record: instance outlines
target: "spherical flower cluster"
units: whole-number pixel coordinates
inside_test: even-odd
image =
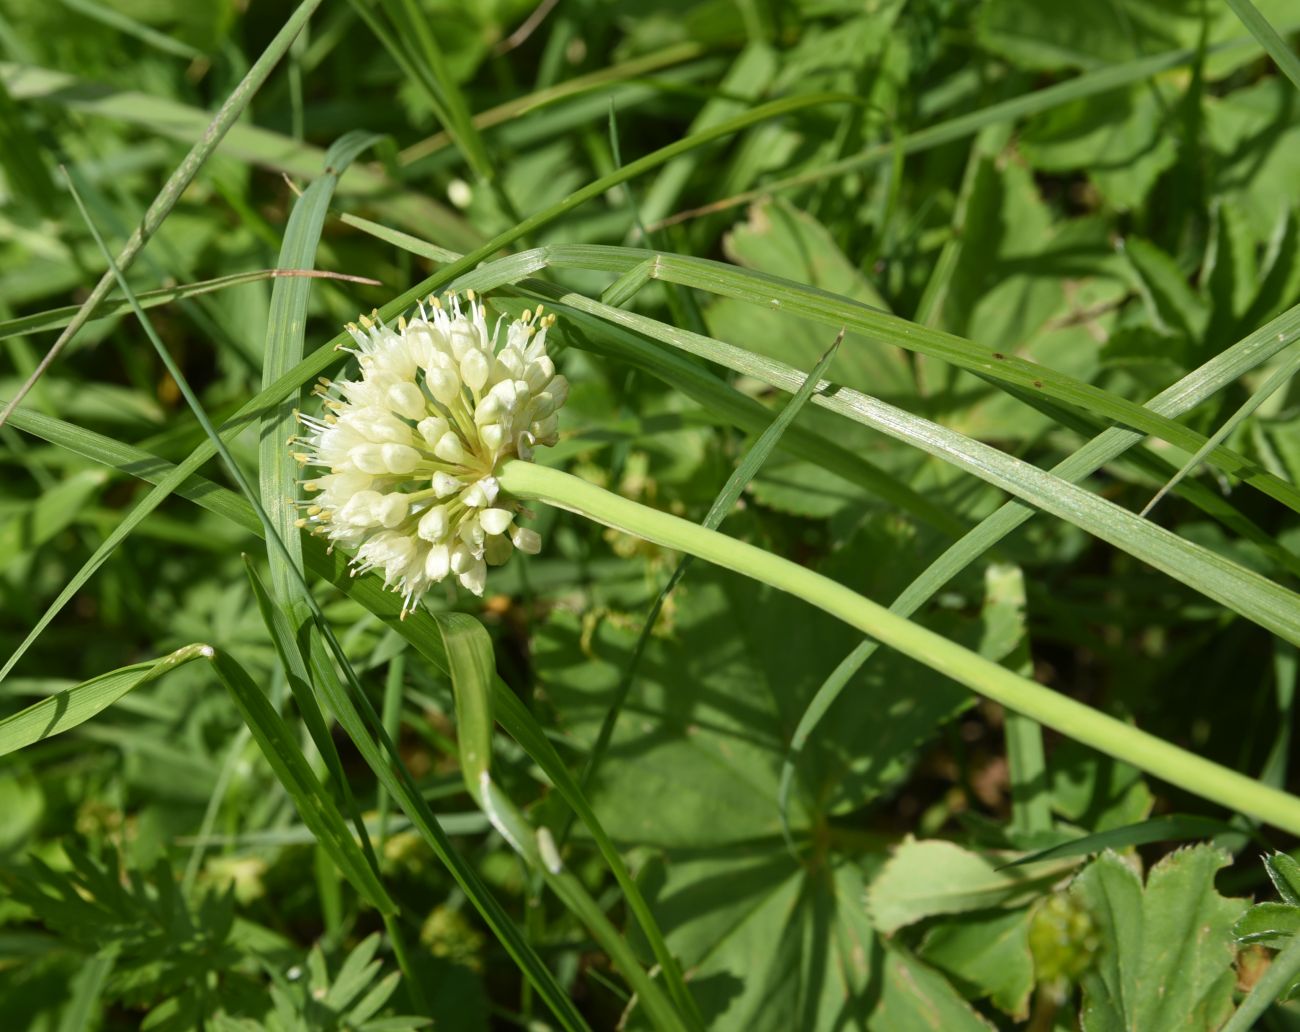
[[[567,398],[568,384],[546,353],[545,335],[555,316],[543,316],[541,307],[509,323],[501,342],[503,317],[489,334],[483,303],[468,291],[466,306],[453,294],[445,305],[431,297],[412,320],[398,319],[395,329],[376,319],[349,325],[361,374],[357,380],[323,381],[317,389],[328,411],[325,417],[299,416],[311,433],[295,441],[308,447],[296,454],[300,462],[327,468],[329,472],[303,483],[312,494],[300,524],[355,552],[354,572],[382,569],[386,585],[404,595],[403,615],[431,585],[453,573],[464,587],[481,596],[488,566],[504,563],[514,548],[533,554],[541,548],[538,534],[518,524],[523,508],[503,495],[494,473],[507,458],[531,459],[535,445],[552,445],[557,439],[558,410]]]

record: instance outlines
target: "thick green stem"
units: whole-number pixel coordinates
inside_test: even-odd
[[[519,498],[542,501],[669,548],[688,553],[791,594],[827,612],[886,645],[1001,704],[1071,738],[1203,798],[1295,834],[1300,834],[1300,799],[1182,749],[1029,680],[894,613],[826,577],[756,547],[620,497],[569,474],[530,463],[511,460],[500,472],[501,487]]]

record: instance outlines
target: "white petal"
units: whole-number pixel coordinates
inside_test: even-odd
[[[375,507],[374,512],[379,523],[386,528],[394,528],[404,521],[409,513],[410,505],[409,495],[399,492],[393,492],[383,496]]]
[[[511,529],[510,537],[515,547],[527,554],[537,554],[541,547],[541,539],[539,534],[531,529],[517,525]]]
[[[476,392],[480,391],[486,384],[490,370],[489,364],[483,353],[475,347],[466,351],[460,362],[461,377],[466,385]]]
[[[462,484],[460,480],[442,471],[433,474],[431,485],[437,498],[442,498],[454,494],[461,490]]]
[[[500,508],[487,508],[482,511],[479,516],[480,523],[486,533],[490,535],[498,535],[503,533],[514,519],[514,514],[508,510]]]
[[[418,526],[418,535],[425,540],[433,542],[441,541],[446,535],[449,524],[448,511],[446,506],[439,505],[431,508],[421,516]]]
[[[453,431],[448,430],[437,442],[434,447],[435,455],[447,462],[458,464],[464,462],[466,455],[463,444],[458,434]]]
[[[485,588],[486,576],[486,564],[482,558],[474,560],[471,566],[459,574],[459,579],[462,585],[476,595],[481,596]]]
[[[417,425],[417,429],[424,441],[432,446],[449,430],[449,423],[446,418],[439,416],[428,416],[420,421]]]
[[[424,394],[415,383],[408,381],[401,381],[388,386],[386,393],[386,399],[394,411],[407,418],[419,419],[427,412],[427,404]]]
[[[420,461],[420,454],[414,448],[403,444],[388,443],[380,446],[385,466],[388,472],[396,475],[400,475],[412,472]]]
[[[435,544],[431,547],[425,563],[425,574],[434,582],[441,581],[450,572],[450,551],[446,544]]]

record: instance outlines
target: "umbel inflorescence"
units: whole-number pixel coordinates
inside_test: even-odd
[[[297,440],[299,462],[327,468],[328,472],[303,483],[312,496],[300,524],[355,552],[354,572],[382,569],[386,585],[403,594],[405,614],[428,588],[451,574],[476,595],[483,593],[487,566],[504,563],[514,548],[536,554],[541,544],[536,531],[518,525],[523,508],[502,494],[495,473],[507,458],[531,459],[534,446],[556,443],[559,410],[568,395],[568,384],[546,353],[546,334],[555,317],[527,310],[502,330],[503,316],[489,333],[483,303],[468,291],[465,304],[453,293],[442,303],[431,296],[410,321],[400,317],[394,329],[376,318],[349,325],[360,374],[356,380],[322,381],[316,390],[327,410],[323,418],[299,416],[311,433]]]

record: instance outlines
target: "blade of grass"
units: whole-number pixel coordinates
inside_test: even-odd
[[[811,396],[842,342],[845,333],[841,330],[803,383],[741,459],[712,503],[701,525],[715,531],[732,510],[740,496],[759,471],[784,434]],[[615,726],[628,698],[642,655],[664,604],[691,564],[693,558],[689,554],[680,560],[657,595],[643,623],[631,655],[621,675],[611,704],[606,712],[579,779],[579,788],[585,793],[593,780],[610,742]],[[567,839],[572,824],[570,819],[558,839],[562,846]]]
[[[343,796],[344,803],[359,837],[365,860],[376,875],[380,867],[340,758],[319,709],[314,688],[297,644],[301,635],[314,633],[313,608],[307,601],[302,569],[301,536],[295,530],[298,469],[285,443],[297,430],[297,397],[292,394],[274,410],[264,413],[260,427],[259,464],[260,497],[267,518],[276,529],[274,544],[268,535],[268,560],[274,594],[284,613],[267,598],[258,598],[265,618],[273,626],[276,616],[284,616],[280,635],[273,635],[283,665],[314,740]],[[329,205],[341,176],[358,156],[381,139],[373,133],[353,132],[344,135],[329,148],[322,172],[295,201],[285,231],[278,262],[281,267],[312,267]],[[273,287],[263,356],[262,385],[272,383],[302,360],[311,281],[304,279],[278,279]],[[419,976],[410,963],[404,933],[392,913],[381,909],[389,936],[416,1009],[427,1011]],[[323,663],[320,673],[332,679],[333,668]],[[249,573],[256,590],[262,587],[250,565]],[[347,667],[347,656],[340,656],[340,663]]]
[[[631,80],[660,69],[687,62],[704,55],[707,51],[703,45],[693,41],[679,43],[566,81],[505,102],[472,117],[474,127],[479,131],[516,120],[527,114],[583,93],[599,90],[614,84]],[[438,152],[453,143],[451,134],[442,131],[407,147],[399,153],[398,161],[401,166],[409,166]]]
[[[62,5],[113,29],[140,40],[149,46],[164,53],[189,60],[201,60],[204,56],[199,50],[179,40],[151,28],[117,11],[91,0],[59,0]]]
[[[327,279],[373,286],[380,285],[379,281],[366,277],[325,270],[283,268],[259,270],[238,273],[198,282],[136,293],[136,297],[142,308],[147,310],[168,303],[268,279],[296,277]],[[0,321],[0,339],[64,327],[68,325],[80,310],[80,306],[72,305]],[[103,319],[131,312],[129,303],[121,298],[107,297],[92,318]]]
[[[209,647],[201,643],[182,647],[162,659],[134,664],[93,678],[52,695],[0,721],[0,756],[6,755],[80,725],[112,705],[128,693],[195,659],[206,657]]]
[[[634,989],[656,1029],[685,1030],[688,1026],[659,987],[645,972],[623,937],[616,930],[577,878],[565,871],[558,852],[547,828],[534,829],[492,777],[491,760],[495,663],[490,636],[475,618],[462,613],[439,613],[434,618],[442,638],[454,694],[462,771],[467,791],[487,815],[500,834],[587,927]],[[703,1028],[702,1022],[692,1022],[692,1027]]]
[[[1279,70],[1300,90],[1300,59],[1278,32],[1250,0],[1225,0],[1242,23],[1270,56]]]
[[[1151,819],[1075,838],[1048,848],[1032,852],[998,869],[1006,869],[1047,860],[1081,856],[1101,852],[1106,849],[1121,849],[1154,843],[1209,838],[1226,833],[1239,833],[1239,829],[1226,822],[1194,815],[1164,815]]]
[[[19,101],[43,101],[93,116],[140,126],[160,136],[190,142],[203,136],[211,118],[208,112],[165,98],[138,92],[112,89],[61,71],[0,61],[0,77]],[[454,246],[471,247],[482,241],[479,233],[444,205],[435,202],[424,192],[402,188],[380,169],[361,164],[354,165],[343,179],[340,191],[367,204],[385,217],[402,224],[433,232]],[[275,132],[252,125],[236,124],[229,129],[220,145],[220,152],[258,166],[279,171],[291,176],[313,177],[319,170],[324,156],[320,149]]]
[[[1162,415],[1071,376],[947,333],[922,326],[848,298],[764,273],[699,258],[603,245],[559,245],[540,248],[484,265],[462,283],[485,292],[545,267],[576,267],[621,273],[650,258],[652,277],[810,319],[836,329],[841,325],[884,343],[938,359],[970,371],[998,385],[1012,385],[1032,391],[1095,416],[1104,417],[1159,438],[1193,453],[1206,443],[1204,436]],[[1300,513],[1300,489],[1220,445],[1206,457],[1216,466]],[[641,317],[621,312],[609,320],[629,325]],[[681,329],[680,342],[708,340]]]
[[[1300,347],[1289,358],[1268,376],[1265,381],[1179,469],[1167,483],[1160,488],[1139,514],[1145,518],[1165,495],[1199,467],[1206,457],[1278,390],[1287,385],[1300,369]]]
[[[1255,984],[1229,1020],[1221,1027],[1221,1032],[1250,1032],[1258,1027],[1257,1023],[1273,1003],[1282,997],[1300,974],[1300,936],[1296,936],[1281,950],[1274,955],[1268,968]]]
[[[303,0],[209,123],[208,128],[170,177],[146,212],[139,226],[117,256],[115,267],[128,268],[178,202],[180,197],[230,128],[243,113],[254,96],[322,0]],[[42,358],[34,372],[0,411],[1,427],[33,385],[90,318],[111,287],[114,277],[111,270],[102,276],[73,319]]]

